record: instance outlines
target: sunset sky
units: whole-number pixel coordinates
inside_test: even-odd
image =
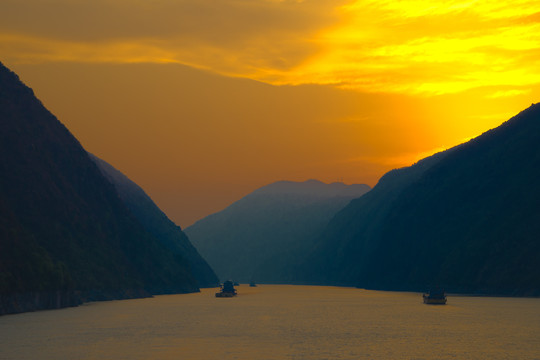
[[[89,151],[107,161],[138,183],[175,222],[184,228],[200,218],[221,209],[255,189],[278,180],[302,181],[313,178],[326,182],[365,183],[374,186],[381,175],[394,168],[410,165],[419,159],[458,144],[496,126],[540,99],[540,7],[537,1],[450,1],[220,0],[0,0],[0,61],[13,70]]]

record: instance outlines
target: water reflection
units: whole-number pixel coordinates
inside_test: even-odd
[[[263,285],[254,288],[241,285],[236,298],[215,298],[216,289],[207,289],[198,294],[162,296],[149,299],[94,303],[75,308],[0,317],[0,359],[241,359],[512,359],[536,359],[540,353],[540,299],[458,297],[449,295],[448,306],[430,306],[422,304],[422,294],[367,291],[349,288]]]

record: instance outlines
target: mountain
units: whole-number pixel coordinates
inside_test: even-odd
[[[325,184],[315,179],[304,182],[281,181],[262,187],[234,203],[222,211],[200,220],[185,230],[191,240],[222,280],[231,279],[243,282],[282,283],[291,282],[291,268],[310,251],[314,236],[321,231],[333,215],[342,208],[352,199],[361,196],[371,189],[366,185],[346,185],[342,183]]]
[[[77,140],[41,103],[16,75],[0,63],[0,181],[0,314],[76,305],[82,301],[147,296],[152,294],[192,292],[198,291],[197,282],[189,270],[189,262],[177,253],[172,252],[144,228],[121,200],[113,185],[104,177]]]
[[[193,246],[180,227],[175,224],[163,213],[146,193],[135,183],[111,165],[95,156],[89,153],[91,159],[96,163],[104,176],[113,184],[121,199],[144,227],[149,232],[157,239],[161,241],[169,250],[183,257],[188,261],[191,271],[197,280],[200,287],[215,287],[219,285],[219,281],[214,272]]]
[[[353,201],[336,215],[321,233],[315,249],[307,258],[298,273],[304,282],[311,283],[355,286],[374,289],[425,291],[429,286],[444,286],[448,291],[481,294],[520,295],[540,295],[540,186],[540,103],[532,106],[498,127],[464,144],[425,159],[412,166],[387,173],[369,193]]]

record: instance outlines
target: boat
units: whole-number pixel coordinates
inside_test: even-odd
[[[236,289],[234,287],[233,282],[228,280],[223,283],[220,287],[220,292],[215,293],[216,298],[217,297],[233,297],[237,295]]]
[[[445,290],[436,288],[430,290],[429,293],[424,293],[423,296],[423,300],[424,304],[443,305],[447,304],[447,299],[444,291]]]

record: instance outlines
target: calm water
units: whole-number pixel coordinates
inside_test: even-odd
[[[421,294],[368,291],[348,288],[267,285],[254,288],[239,286],[239,297],[216,299],[212,288],[197,294],[162,296],[150,299],[92,303],[76,308],[12,315],[0,317],[0,359],[184,359],[431,359],[540,359],[540,299],[451,297],[447,306],[430,306],[422,304]]]

